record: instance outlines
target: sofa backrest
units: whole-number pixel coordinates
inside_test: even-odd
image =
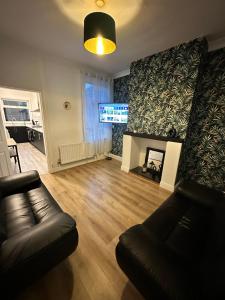
[[[181,183],[173,194],[143,223],[147,227],[160,243],[164,244],[165,247],[174,254],[185,260],[195,264],[203,257],[208,250],[210,243],[209,241],[213,235],[212,230],[218,233],[220,225],[216,226],[216,214],[220,212],[224,217],[223,219],[225,220],[225,207],[220,209],[219,206],[224,203],[221,193],[198,184],[198,183],[185,181]],[[225,235],[224,237],[220,237],[224,242],[225,247]],[[220,244],[217,248],[221,248]],[[225,227],[225,221],[224,222],[224,229]]]

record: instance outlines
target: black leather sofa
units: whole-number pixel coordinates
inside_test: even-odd
[[[203,186],[193,182],[189,182],[185,181],[178,186],[176,190],[143,224],[135,225],[120,236],[119,242],[116,248],[116,256],[118,263],[121,268],[145,298],[151,300],[197,300],[214,299],[219,300],[225,299],[225,198],[223,193]]]
[[[35,280],[44,274],[68,256],[76,249],[78,242],[78,235],[75,222],[69,215],[63,212],[41,181],[37,171],[31,171],[6,177],[0,178],[0,294],[3,299],[9,299]]]

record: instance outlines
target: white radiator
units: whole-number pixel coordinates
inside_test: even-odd
[[[61,164],[65,164],[74,162],[85,159],[93,157],[95,154],[95,147],[93,144],[85,143],[82,143],[78,144],[67,144],[61,145],[59,146],[60,162]]]

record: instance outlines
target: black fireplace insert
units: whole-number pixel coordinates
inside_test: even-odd
[[[165,155],[165,151],[164,150],[147,147],[146,150],[145,162],[143,166],[139,166],[131,170],[131,172],[135,173],[144,177],[155,181],[159,183],[160,183],[163,169],[164,159]]]

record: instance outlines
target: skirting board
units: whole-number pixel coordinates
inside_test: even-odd
[[[74,163],[63,165],[62,166],[60,165],[56,167],[49,169],[49,173],[53,173],[61,171],[75,167],[85,164],[94,162],[96,161],[105,159],[105,157],[106,156],[102,155],[97,158],[91,158],[82,160]]]
[[[175,187],[171,185],[161,181],[160,183],[160,187],[161,187],[172,192],[174,192]]]
[[[111,153],[110,152],[108,156],[112,158],[122,162],[122,157],[120,156],[115,155]]]

